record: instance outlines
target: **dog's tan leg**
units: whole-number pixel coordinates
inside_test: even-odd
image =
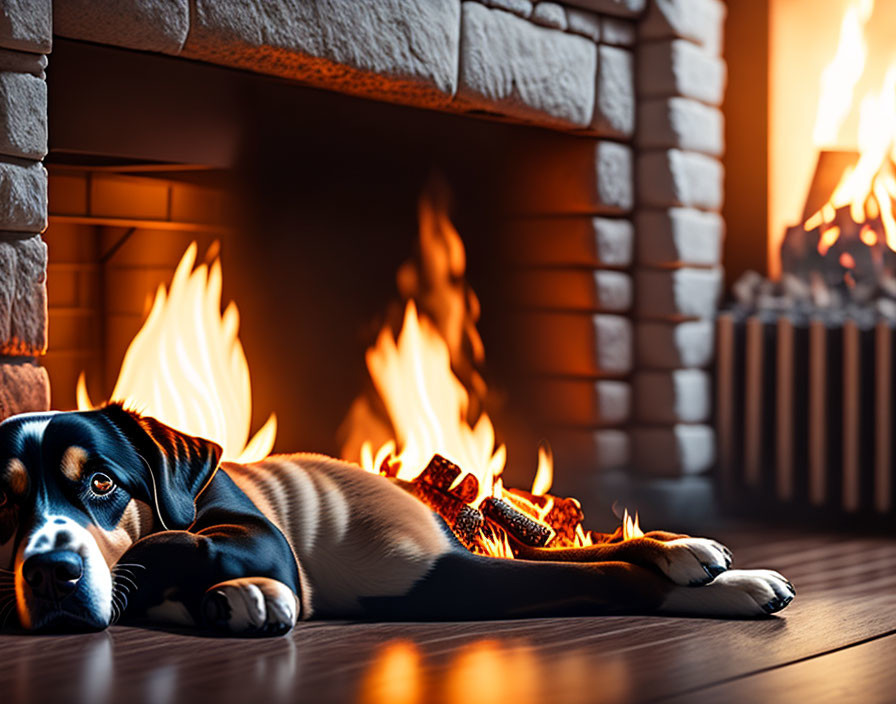
[[[656,532],[637,538],[579,548],[558,549],[544,548],[534,548],[519,544],[519,556],[527,560],[595,563],[611,561],[621,561],[645,567],[657,568],[675,584],[691,586],[707,584],[730,567],[732,560],[731,552],[723,545],[713,540]]]

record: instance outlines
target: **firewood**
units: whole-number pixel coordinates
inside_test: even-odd
[[[479,482],[473,474],[466,474],[454,489],[449,488],[463,472],[461,468],[441,455],[435,454],[427,466],[419,476],[418,481],[424,482],[453,495],[466,504],[473,502],[479,493]]]
[[[484,519],[480,511],[460,500],[455,496],[439,489],[427,483],[416,481],[411,484],[413,494],[445,520],[451,530],[465,545],[470,546],[484,523]]]
[[[555,534],[553,529],[536,521],[515,508],[507,501],[488,496],[481,504],[481,511],[485,518],[505,530],[510,536],[527,545],[535,547],[543,547],[552,540]]]
[[[523,490],[513,488],[505,490],[509,494],[507,498],[515,503],[517,507],[525,511],[525,501],[541,510],[547,506],[548,501],[552,501],[551,508],[544,517],[543,521],[553,529],[556,534],[550,542],[551,547],[565,547],[575,545],[576,528],[584,521],[584,513],[579,502],[573,498],[566,498],[549,495],[537,496]]]
[[[420,474],[417,479],[421,482],[429,484],[446,492],[456,479],[461,475],[462,471],[457,465],[439,454],[435,454],[426,467]]]

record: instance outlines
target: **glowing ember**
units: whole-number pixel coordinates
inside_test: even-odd
[[[149,315],[127,350],[111,398],[185,432],[213,440],[223,446],[223,459],[247,462],[262,459],[270,453],[276,436],[277,420],[273,413],[251,441],[251,388],[248,364],[238,337],[239,311],[232,301],[221,314],[222,272],[219,258],[194,268],[198,246],[193,242],[180,260],[167,295],[163,284],[158,287]],[[94,407],[87,393],[83,371],[77,386],[78,409],[88,410]]]
[[[406,303],[401,328],[396,336],[387,324],[366,354],[367,369],[388,419],[376,419],[370,411],[350,413],[350,437],[382,438],[384,425],[390,424],[392,437],[377,442],[368,438],[360,447],[360,464],[365,470],[395,478],[440,514],[471,550],[498,557],[514,557],[514,540],[542,547],[583,547],[599,541],[625,539],[642,536],[637,520],[625,514],[622,527],[610,536],[587,532],[582,527],[583,515],[578,501],[548,495],[553,479],[553,457],[547,444],[539,448],[537,469],[531,492],[504,488],[501,476],[507,459],[504,445],[496,445],[493,423],[483,410],[474,421],[469,421],[470,395],[454,373],[446,333],[420,313],[413,298]],[[463,245],[446,215],[431,198],[423,197],[420,210],[421,242],[433,240],[431,228],[442,227],[441,235],[449,237],[455,261],[463,261]],[[453,317],[457,329],[473,324],[462,316]],[[424,257],[437,251],[431,247],[420,247]],[[436,267],[433,262],[424,262],[423,267]]]

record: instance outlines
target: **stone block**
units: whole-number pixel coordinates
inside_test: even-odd
[[[627,17],[632,18],[638,16],[644,9],[648,0],[566,0],[565,4],[596,12],[622,17]]]
[[[632,451],[632,464],[634,469],[651,476],[670,477],[702,473],[711,469],[715,461],[716,454],[714,430],[710,426],[678,424],[670,427],[634,427],[630,430]]]
[[[717,211],[722,208],[724,197],[724,167],[718,160],[702,154],[674,149],[669,150],[640,152],[638,159],[638,192],[640,203],[645,206],[658,207],[684,206]]]
[[[621,425],[629,419],[631,407],[631,387],[627,382],[614,380],[596,380],[542,379],[534,383],[533,393],[537,406],[536,414],[547,422],[555,424],[603,427]]]
[[[37,233],[45,230],[47,219],[47,173],[41,163],[24,161],[11,158],[0,162],[0,202],[3,206],[0,210],[0,231],[8,231]]]
[[[536,4],[531,14],[531,20],[537,24],[548,27],[561,30],[566,31],[568,27],[566,13],[562,5],[555,2],[547,2],[543,1]]]
[[[17,414],[26,412],[45,411],[49,409],[50,401],[50,390],[48,373],[40,366],[31,362],[7,362],[0,363],[0,421]]]
[[[175,54],[180,52],[187,37],[190,24],[189,0],[56,0],[53,7],[53,30],[55,34],[65,37],[141,50]]]
[[[709,269],[680,268],[673,270],[656,270],[642,269],[635,273],[635,284],[637,292],[636,307],[637,315],[642,318],[709,318],[714,317],[721,294],[723,276],[721,268]]]
[[[634,398],[635,417],[636,421],[646,424],[670,425],[678,423],[702,423],[709,419],[711,412],[711,381],[708,373],[698,369],[681,369],[668,371],[639,371],[634,375],[632,383]]]
[[[45,351],[47,344],[47,294],[46,287],[47,247],[39,235],[22,239],[0,239],[0,355],[38,355]]]
[[[673,97],[647,100],[640,103],[638,107],[638,126],[636,142],[641,149],[658,149],[677,148],[718,156],[724,152],[724,117],[721,110],[687,98]]]
[[[721,55],[723,45],[724,23],[727,11],[724,3],[720,0],[653,0],[640,26],[641,37],[645,39],[663,39],[677,37],[688,39],[703,46],[710,54]]]
[[[619,143],[564,135],[545,138],[537,143],[533,139],[528,152],[519,155],[508,174],[510,209],[521,214],[623,214],[630,211],[634,202],[631,147]]]
[[[533,372],[574,376],[620,376],[629,372],[632,365],[632,332],[630,319],[619,315],[551,312],[523,314],[520,327],[524,342],[520,354]]]
[[[460,23],[460,0],[379,0],[373,3],[354,0],[264,0],[194,0],[190,30],[182,51],[183,56],[280,76],[364,96],[433,107],[445,106],[456,92]]]
[[[723,99],[726,80],[726,66],[724,61],[692,42],[681,39],[653,41],[639,44],[638,75],[639,97],[661,97],[680,96],[692,98],[714,106],[720,105]]]
[[[529,121],[567,127],[583,127],[588,125],[593,111],[597,49],[594,43],[580,36],[540,26],[504,11],[490,9],[476,2],[464,2],[463,8],[457,100],[458,104],[474,109],[491,111]]]
[[[46,55],[4,49],[0,49],[0,71],[9,71],[21,73],[27,73],[40,78],[45,78],[44,72],[48,64],[48,60]]]
[[[485,5],[495,8],[505,10],[522,17],[528,18],[533,13],[533,2],[530,0],[482,0]]]
[[[630,309],[632,302],[632,286],[630,274],[622,272],[607,270],[590,271],[577,269],[541,270],[521,272],[515,276],[514,289],[516,302],[530,308],[614,312],[624,312]]]
[[[44,80],[28,73],[0,72],[0,154],[34,160],[42,159],[47,154],[47,86]]]
[[[639,368],[667,369],[707,367],[712,361],[714,353],[714,341],[715,327],[711,319],[677,322],[665,322],[641,321],[635,324],[635,339],[636,363]]]
[[[621,138],[628,138],[634,133],[635,121],[634,69],[632,53],[625,49],[603,45],[598,48],[597,86],[595,96],[594,113],[591,120],[591,129],[604,136],[611,136]]]
[[[602,17],[601,41],[606,44],[617,46],[630,47],[634,45],[637,39],[637,34],[636,25],[634,22],[614,17]]]
[[[20,51],[42,54],[50,53],[52,45],[52,0],[3,0],[0,4],[0,47]]]
[[[634,228],[630,220],[580,216],[515,219],[508,227],[508,253],[517,263],[540,266],[567,265],[598,267],[628,267],[632,260]]]
[[[595,470],[600,471],[627,468],[631,460],[631,452],[629,435],[626,431],[614,429],[585,430],[557,429],[550,432],[550,441],[554,454],[556,466],[567,467],[571,470]]]
[[[681,207],[664,210],[643,210],[636,213],[635,222],[637,237],[637,262],[645,266],[696,265],[717,266],[721,261],[725,224],[724,220],[719,214]]]
[[[567,17],[567,27],[568,31],[588,38],[596,42],[600,42],[601,26],[601,17],[594,13],[569,6],[566,11]]]

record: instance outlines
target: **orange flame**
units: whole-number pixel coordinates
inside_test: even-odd
[[[127,350],[111,398],[130,408],[146,413],[184,432],[213,440],[223,446],[223,459],[249,462],[264,458],[272,450],[276,435],[277,422],[274,413],[251,439],[251,388],[248,364],[238,336],[239,311],[232,301],[221,314],[222,273],[220,259],[194,268],[198,247],[193,241],[180,260],[168,291],[159,285],[149,315]],[[94,407],[87,393],[84,372],[77,381],[78,410],[90,410]]]
[[[475,475],[479,483],[479,494],[475,503],[500,491],[500,476],[504,467],[506,453],[503,446],[495,447],[494,428],[487,414],[483,413],[472,428],[465,420],[469,398],[467,392],[451,371],[448,346],[428,319],[418,317],[415,304],[412,300],[406,306],[403,326],[396,342],[387,326],[381,331],[376,343],[366,354],[367,366],[377,391],[384,402],[396,435],[396,442],[383,445],[376,454],[377,458],[387,455],[389,463],[399,466],[397,478],[410,482],[420,474],[434,454],[438,453]],[[371,452],[368,444],[361,454],[365,459],[364,469],[378,472],[381,465],[369,461]],[[395,446],[401,449],[396,453],[392,451]]]
[[[636,513],[633,519],[626,508],[624,511],[622,522],[622,531],[624,540],[628,540],[634,538],[639,538],[645,536],[639,525],[639,519],[637,513]]]

